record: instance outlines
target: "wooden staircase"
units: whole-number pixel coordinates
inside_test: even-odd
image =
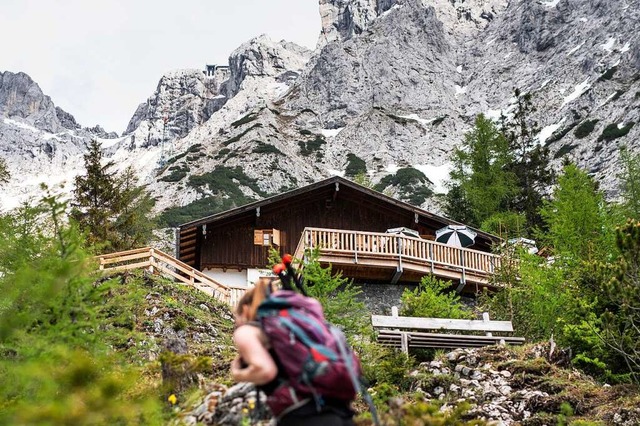
[[[160,250],[149,247],[118,252],[96,256],[99,261],[99,271],[120,271],[144,268],[154,273],[161,273],[172,277],[182,284],[192,286],[221,301],[225,302],[231,306],[235,306],[246,290],[244,287],[225,285],[214,280],[205,274]]]

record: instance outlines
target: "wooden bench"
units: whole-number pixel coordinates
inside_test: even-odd
[[[506,333],[513,333],[513,327],[511,321],[490,321],[488,313],[483,313],[483,320],[467,320],[434,318],[404,317],[398,316],[397,307],[392,307],[392,316],[372,315],[372,325],[377,331],[377,342],[383,345],[401,348],[403,352],[408,354],[409,348],[446,348],[479,347],[500,344],[507,344],[518,345],[524,343],[525,338],[500,335],[494,337],[493,332]],[[446,330],[470,333],[476,332],[485,334],[454,334],[433,332]]]

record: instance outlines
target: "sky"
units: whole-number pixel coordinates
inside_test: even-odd
[[[84,128],[99,124],[108,131],[123,132],[138,105],[152,95],[161,76],[171,70],[189,68],[204,69],[205,64],[227,64],[229,54],[243,43],[264,33],[274,40],[286,40],[314,49],[320,30],[318,0],[39,0],[2,0],[0,19],[0,71],[26,72],[55,104],[73,115]]]

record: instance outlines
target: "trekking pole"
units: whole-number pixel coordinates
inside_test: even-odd
[[[282,261],[285,266],[287,270],[288,275],[292,277],[294,282],[296,286],[299,290],[304,296],[308,296],[304,288],[303,283],[303,279],[302,274],[297,275],[294,269],[292,264],[293,258],[291,254],[286,254],[282,257]]]

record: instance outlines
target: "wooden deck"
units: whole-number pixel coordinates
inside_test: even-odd
[[[499,256],[489,253],[468,249],[454,247],[424,239],[394,234],[315,228],[304,229],[295,253],[296,258],[302,259],[307,250],[318,248],[320,255],[319,261],[323,264],[331,264],[337,270],[342,270],[344,274],[357,280],[367,280],[379,282],[419,282],[424,275],[431,275],[459,283],[457,288],[459,292],[475,292],[481,288],[487,287],[494,289],[490,279],[498,267],[500,260]]]

